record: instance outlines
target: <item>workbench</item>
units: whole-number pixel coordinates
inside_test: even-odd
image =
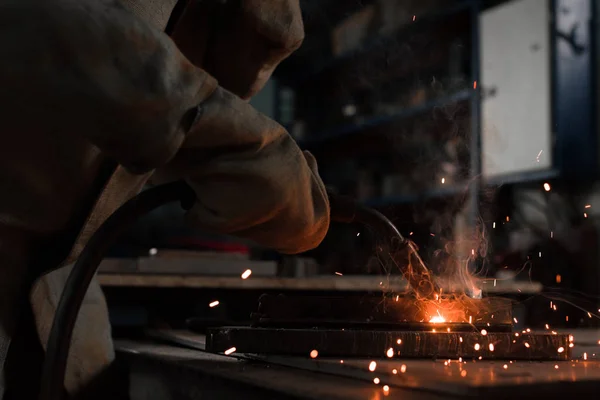
[[[121,340],[116,342],[118,357],[129,365],[132,399],[251,399],[357,399],[378,400],[382,399],[427,400],[482,398],[489,399],[525,399],[534,398],[555,399],[600,393],[599,331],[574,332],[575,344],[572,361],[554,362],[521,362],[474,360],[438,360],[378,359],[375,371],[369,371],[370,359],[329,359],[304,357],[263,356],[234,353],[228,356],[204,352],[205,336],[184,331],[154,331],[148,341]]]

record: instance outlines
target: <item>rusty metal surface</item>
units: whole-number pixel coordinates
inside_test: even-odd
[[[443,316],[446,322],[467,324],[472,327],[493,331],[496,327],[501,331],[509,330],[513,321],[511,300],[500,298],[473,299],[466,297],[445,296],[436,301],[419,301],[411,296],[356,295],[352,296],[276,295],[265,294],[260,298],[257,312],[253,314],[253,326],[266,327],[343,327],[358,326],[370,328],[404,329],[405,324],[428,322],[434,317]]]
[[[570,360],[569,335],[544,333],[537,334],[489,333],[485,334],[469,332],[427,332],[307,329],[279,329],[236,327],[225,327],[208,329],[206,340],[206,351],[219,353],[234,347],[241,353],[274,354],[308,356],[315,349],[321,356],[342,357],[370,357],[385,358],[391,348],[391,355],[409,358],[474,358],[524,360]]]

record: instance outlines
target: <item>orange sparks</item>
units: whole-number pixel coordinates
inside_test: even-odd
[[[484,336],[487,335],[487,330],[483,329],[482,329],[480,333],[482,333],[480,334]]]
[[[344,275],[343,274],[339,272],[335,272],[336,275],[340,276]]]
[[[562,279],[561,275],[559,274],[557,274],[556,277],[556,283],[561,283]]]
[[[393,374],[397,374],[398,370],[397,372],[397,369],[393,369],[392,372]]]
[[[442,178],[441,181],[442,184],[445,184],[445,178]]]
[[[247,279],[252,273],[253,272],[249,269],[248,269],[242,273],[241,278],[243,279]]]
[[[463,342],[463,338],[461,337],[459,337],[459,342],[462,343]],[[600,344],[600,341],[599,342]]]
[[[543,186],[545,191],[547,192],[551,191],[551,185],[548,183],[544,183]]]
[[[388,358],[392,358],[394,355],[394,350],[393,348],[389,348],[386,353],[386,354]]]
[[[474,345],[474,349],[477,351],[481,350],[480,349],[480,345],[481,344],[477,343]]]
[[[518,322],[517,318],[513,318],[514,322],[517,323],[518,323]]]
[[[557,365],[554,366],[555,369],[559,369],[559,366]]]
[[[236,347],[232,347],[228,349],[224,352],[225,355],[229,355],[233,353],[237,350]]]
[[[524,343],[524,344],[526,348],[530,348],[530,344],[527,342]]]
[[[472,322],[472,316],[469,316],[469,324],[473,323]]]
[[[588,209],[592,207],[590,206],[592,205],[588,204],[587,205],[586,204],[584,208]]]
[[[477,81],[474,81],[473,84],[473,89],[477,89]]]
[[[438,315],[431,318],[429,322],[432,323],[442,323],[446,322],[445,318],[443,316],[439,315],[439,311],[438,314]]]
[[[413,22],[416,21],[416,15],[413,15],[412,20]]]
[[[398,345],[402,344],[402,340],[400,339],[398,339],[397,342],[397,344],[400,344]]]
[[[340,363],[343,364],[344,362],[344,360],[340,360]]]
[[[494,344],[490,343],[489,345],[489,349],[492,353],[493,352],[495,348]]]
[[[377,367],[377,363],[375,361],[371,361],[368,368],[371,372],[375,371],[376,367]]]
[[[508,369],[508,365],[506,364],[504,364],[503,367],[504,369]]]
[[[506,222],[510,222],[510,217],[508,216],[506,216]]]
[[[592,318],[592,314],[589,312],[587,312],[589,318]]]
[[[557,350],[558,353],[563,353],[565,349],[563,348],[565,347],[559,347]]]
[[[401,373],[405,373],[407,369],[407,366],[403,364],[400,369]]]
[[[588,218],[587,212],[586,214],[584,211],[583,216],[584,214],[584,218]]]
[[[466,377],[467,373],[467,372],[466,370],[462,370],[460,374],[462,378],[463,377]]]
[[[390,389],[388,385],[384,385],[383,387],[383,391],[387,393],[387,391],[388,393]]]
[[[310,352],[310,357],[314,359],[318,357],[318,351],[315,349]]]
[[[218,300],[216,300],[214,301],[210,303],[209,302],[209,307],[212,308],[218,306],[220,304]]]
[[[586,360],[588,359],[587,353],[583,353],[583,359]]]
[[[545,329],[548,329],[546,330],[550,329],[548,324],[545,324]]]
[[[380,383],[380,379],[376,377],[373,379],[373,381],[375,384],[379,384]]]

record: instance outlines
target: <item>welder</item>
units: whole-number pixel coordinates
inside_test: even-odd
[[[304,32],[298,0],[255,0],[231,1],[199,0],[0,0],[0,116],[2,121],[0,163],[0,398],[35,398],[44,348],[59,298],[70,267],[93,232],[116,209],[146,185],[184,179],[194,190],[198,199],[186,217],[200,229],[243,237],[285,253],[298,253],[318,246],[329,226],[329,202],[313,156],[301,151],[284,128],[252,108],[246,101],[261,89],[279,63],[302,44]],[[76,326],[68,363],[65,392],[74,396],[107,375],[114,358],[106,304],[97,281],[89,289]],[[118,398],[117,390],[111,392],[111,378],[85,395]]]

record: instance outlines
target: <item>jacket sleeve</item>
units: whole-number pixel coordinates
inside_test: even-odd
[[[197,194],[197,202],[188,215],[194,224],[208,230],[243,237],[285,253],[298,253],[312,249],[322,241],[329,227],[329,204],[324,184],[318,174],[316,161],[310,153],[302,152],[295,142],[283,127],[254,109],[245,101],[220,86],[209,99],[201,105],[200,117],[193,127],[179,152],[167,167],[157,172],[156,182],[185,178]]]
[[[180,52],[169,37],[123,8],[118,1],[100,0],[2,0],[0,4],[0,77],[3,129],[19,131],[27,123],[28,129],[73,134],[73,140],[80,141],[81,135],[133,172],[145,172],[165,164],[177,152],[195,115],[197,105],[207,98],[216,86],[216,82],[209,74],[191,64]]]

